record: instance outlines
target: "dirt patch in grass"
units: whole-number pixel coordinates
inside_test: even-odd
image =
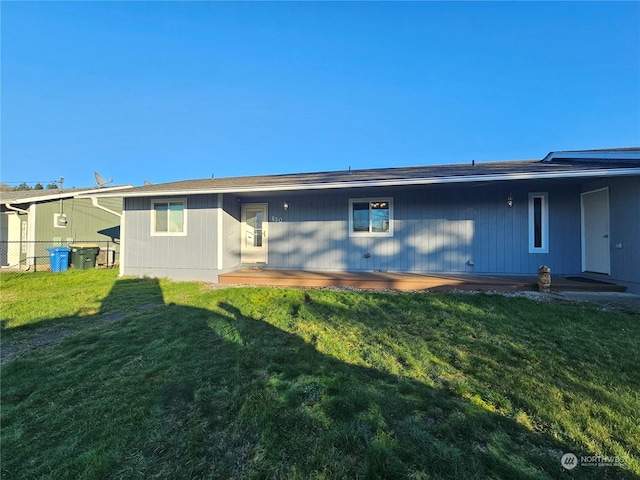
[[[106,323],[113,323],[122,319],[126,316],[126,314],[121,312],[117,312],[115,313],[107,314],[102,316],[100,319],[101,322]]]
[[[119,321],[130,315],[131,313],[117,312],[96,316],[96,322],[85,323],[80,327],[73,329],[68,329],[52,330],[36,333],[9,340],[4,340],[0,346],[0,364],[18,357],[29,351],[34,349],[58,344],[69,337],[77,334],[100,326],[100,324],[111,324]],[[152,310],[164,306],[163,304],[152,303],[139,306],[137,310],[141,311]]]
[[[59,331],[56,331],[40,333],[24,339],[20,341],[7,344],[3,343],[0,347],[0,362],[3,363],[11,359],[19,356],[30,350],[59,343],[64,339],[72,335],[74,332],[67,330],[63,330]]]
[[[555,297],[559,297],[559,301],[564,301],[582,303],[593,303],[605,310],[613,310],[626,311],[631,313],[640,312],[640,295],[636,295],[627,293],[615,292],[569,292],[556,293]]]

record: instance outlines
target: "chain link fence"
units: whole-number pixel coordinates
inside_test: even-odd
[[[59,247],[68,247],[72,249],[77,246],[84,247],[91,245],[100,249],[96,259],[95,268],[112,268],[119,263],[120,244],[112,241],[96,240],[84,240],[80,241],[75,239],[71,242],[59,241],[0,241],[0,269],[4,272],[31,272],[51,270],[51,253],[48,249]],[[69,268],[73,269],[72,259],[73,255],[69,255]]]

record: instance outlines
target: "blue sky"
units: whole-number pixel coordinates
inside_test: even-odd
[[[184,179],[365,168],[540,158],[552,150],[640,146],[640,2],[257,2],[1,2],[2,182],[47,181],[65,176],[65,186],[92,186],[94,170],[118,184],[160,183]]]

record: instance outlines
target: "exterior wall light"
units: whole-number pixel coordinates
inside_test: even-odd
[[[507,206],[510,208],[514,207],[513,206],[513,197],[511,193],[510,193],[507,200]]]
[[[288,201],[287,203],[286,200],[283,204],[283,207],[285,211],[288,211],[289,207]]]

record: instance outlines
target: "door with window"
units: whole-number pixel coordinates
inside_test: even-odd
[[[583,271],[588,272],[610,274],[610,252],[609,229],[609,192],[607,188],[584,193],[581,195],[582,204],[582,251]]]
[[[243,204],[242,209],[241,254],[241,262],[244,264],[267,264],[267,247],[268,243],[267,234],[267,229],[268,225],[267,218],[267,204]]]

